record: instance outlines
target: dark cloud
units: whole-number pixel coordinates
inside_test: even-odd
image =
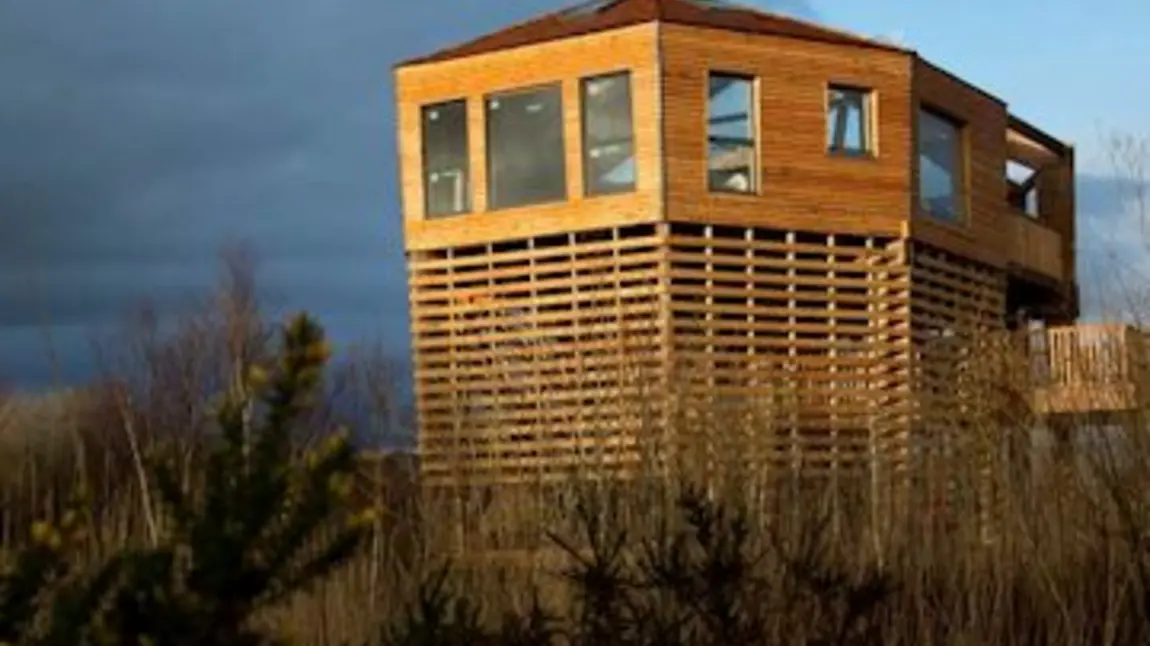
[[[47,347],[54,347],[69,378],[85,371],[87,338],[92,328],[115,323],[124,311],[146,296],[166,308],[212,285],[218,250],[228,241],[251,240],[261,258],[264,283],[286,307],[308,307],[321,316],[338,338],[381,337],[389,350],[405,354],[405,285],[396,184],[392,64],[568,3],[545,0],[486,3],[458,0],[407,3],[373,0],[193,0],[104,0],[78,3],[55,0],[5,0],[0,3],[0,305],[0,378],[38,385],[48,379]],[[806,0],[783,0],[757,5],[808,18],[816,18]]]

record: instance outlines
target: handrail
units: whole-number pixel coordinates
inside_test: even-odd
[[[1116,384],[1129,382],[1131,378],[1131,355],[1134,350],[1133,328],[1127,325],[1108,323],[1096,323],[1051,328],[1046,331],[1045,363],[1048,373],[1043,380],[1054,386],[1079,386],[1091,384]]]
[[[1010,248],[1008,252],[1014,262],[1030,270],[1041,273],[1057,280],[1064,279],[1061,235],[1058,231],[1041,221],[1033,218],[1011,205],[1007,204],[1005,210],[1004,224],[1008,227]]]

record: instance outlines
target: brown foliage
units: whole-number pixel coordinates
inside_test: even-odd
[[[560,576],[591,545],[571,507],[579,499],[600,532],[620,538],[618,581],[643,627],[597,631],[596,646],[623,643],[621,634],[655,635],[668,613],[687,613],[683,600],[711,610],[688,621],[698,635],[710,635],[708,617],[726,616],[715,598],[735,599],[745,609],[732,620],[741,643],[849,643],[834,630],[855,606],[864,607],[866,644],[1144,644],[1150,624],[1150,479],[1150,447],[1143,438],[1144,415],[1111,420],[1109,441],[1066,446],[1053,454],[1036,441],[1018,442],[1008,458],[988,464],[977,452],[955,455],[948,464],[920,463],[884,514],[871,514],[870,489],[860,480],[790,479],[739,469],[713,489],[712,499],[726,509],[745,510],[750,553],[766,555],[744,563],[748,580],[773,582],[757,595],[736,586],[718,597],[703,581],[706,550],[695,551],[683,562],[669,560],[666,540],[685,528],[672,503],[696,474],[676,473],[674,482],[615,491],[612,495],[574,481],[547,493],[534,488],[481,490],[468,497],[422,496],[411,455],[370,453],[363,458],[353,500],[372,503],[380,512],[375,539],[343,570],[266,619],[300,644],[369,643],[379,636],[380,624],[401,612],[446,554],[460,557],[444,586],[477,601],[477,621],[488,626],[531,609],[534,589],[574,636],[580,628],[582,588],[564,583]],[[232,258],[219,296],[170,327],[144,309],[118,344],[104,347],[105,378],[91,387],[37,403],[39,413],[14,424],[12,397],[0,397],[1,494],[5,502],[0,542],[6,549],[19,542],[34,516],[50,516],[78,484],[92,491],[92,532],[78,560],[96,563],[123,546],[149,540],[157,523],[139,461],[159,452],[180,457],[183,477],[194,482],[203,440],[212,433],[212,398],[265,349],[272,326],[260,318],[250,264]],[[361,352],[328,376],[328,401],[298,430],[301,449],[344,417],[372,420],[367,436],[376,437],[402,425],[397,369],[378,352]],[[1039,420],[991,416],[960,427],[982,438],[1031,439]],[[495,553],[453,554],[465,526],[508,548]],[[1107,429],[1086,418],[1067,421],[1065,437],[1098,437]],[[980,493],[989,472],[995,484],[992,510]],[[681,568],[643,568],[654,555]],[[566,552],[545,537],[548,530],[573,550]],[[626,643],[716,643],[673,640],[659,632],[660,641]],[[690,596],[675,599],[676,585],[689,585]],[[697,575],[674,582],[676,572]]]

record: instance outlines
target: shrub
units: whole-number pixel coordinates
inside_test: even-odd
[[[292,460],[292,428],[314,402],[328,351],[321,329],[308,317],[298,316],[283,330],[282,349],[274,366],[252,366],[244,381],[225,396],[218,412],[219,442],[209,453],[202,491],[181,486],[170,461],[157,461],[151,471],[167,528],[155,545],[121,550],[95,573],[54,596],[50,617],[42,631],[32,630],[36,602],[51,581],[66,570],[54,528],[38,528],[36,541],[19,555],[14,572],[4,582],[4,637],[11,641],[59,644],[147,643],[156,646],[207,644],[234,646],[276,643],[253,626],[253,615],[326,577],[350,557],[368,533],[370,516],[365,513],[344,514],[340,509],[351,488],[355,454],[345,435],[335,435],[303,461]],[[326,531],[343,515],[338,531]]]

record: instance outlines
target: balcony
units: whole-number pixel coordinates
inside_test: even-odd
[[[1060,282],[1064,280],[1062,239],[1059,233],[1014,209],[1009,209],[1003,220],[1005,228],[1010,240],[1008,258],[1012,264],[1027,271],[1036,273]]]
[[[1002,220],[1007,238],[1007,259],[1016,269],[1061,283],[1072,278],[1067,275],[1068,250],[1063,247],[1063,235],[1073,235],[1073,155],[1066,146],[1012,115],[1006,134],[1007,158],[1005,172],[1007,191]]]
[[[1117,324],[1083,324],[1050,328],[1032,339],[1035,408],[1042,414],[1051,415],[1117,412],[1134,410],[1140,406],[1142,386],[1145,375],[1143,334],[1132,326]]]

